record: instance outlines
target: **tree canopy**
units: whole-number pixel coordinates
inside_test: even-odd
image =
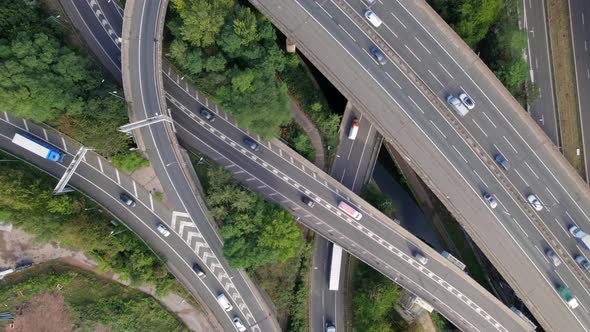
[[[254,131],[264,138],[271,138],[279,136],[280,126],[291,121],[286,86],[276,80],[275,74],[284,70],[287,59],[284,53],[277,45],[275,31],[268,20],[249,8],[226,1],[211,2],[204,0],[173,0],[173,12],[167,26],[173,37],[169,44],[169,55],[178,67],[195,81],[200,89],[211,96],[230,114],[234,115],[239,124]],[[198,20],[203,15],[208,16],[205,21]]]
[[[64,38],[62,32],[49,23],[47,16],[36,5],[24,0],[0,0],[0,110],[37,122],[45,122],[57,127],[61,131],[80,140],[83,144],[96,149],[107,157],[127,151],[129,140],[127,136],[116,131],[117,127],[127,122],[126,105],[122,99],[109,95],[117,88],[111,82],[104,80],[95,63],[89,58],[80,54],[63,42]]]
[[[236,185],[232,178],[230,173],[218,167],[208,169],[207,176],[209,180],[207,195],[207,202],[211,206],[214,217],[220,223],[220,233],[224,241],[224,255],[228,260],[231,267],[238,268],[254,268],[273,263],[282,262],[294,256],[303,245],[301,232],[293,219],[292,215],[275,204],[264,201],[262,196],[245,190]]]

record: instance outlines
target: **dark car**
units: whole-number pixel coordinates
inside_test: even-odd
[[[205,277],[206,274],[205,273],[197,263],[194,263],[192,269],[193,267],[194,272],[201,278]]]
[[[495,161],[499,164],[505,169],[507,170],[511,167],[510,166],[507,160],[500,154],[496,154],[494,157]]]
[[[214,121],[215,119],[214,115],[207,109],[206,108],[202,108],[200,111],[200,115],[202,116],[209,121]]]
[[[244,144],[245,144],[252,150],[256,152],[257,152],[261,149],[260,148],[259,144],[255,142],[255,141],[248,137],[244,137],[243,140]]]
[[[377,48],[375,47],[371,47],[370,51],[376,59],[381,65],[383,65],[387,63],[387,61],[385,57],[381,51]]]
[[[134,207],[136,206],[136,203],[128,194],[123,192],[124,193],[120,193],[120,200],[126,204],[127,206]]]
[[[315,205],[315,201],[314,201],[310,198],[306,196],[303,196],[302,198],[302,202],[311,208],[313,208]]]

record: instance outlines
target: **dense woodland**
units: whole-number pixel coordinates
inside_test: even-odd
[[[45,13],[33,2],[21,0],[0,0],[0,110],[39,123],[46,123],[73,137],[107,157],[128,153],[130,141],[127,135],[117,132],[117,127],[128,122],[125,101],[108,93],[118,90],[110,79],[105,79],[92,59],[74,46],[65,43],[67,28],[54,17]]]

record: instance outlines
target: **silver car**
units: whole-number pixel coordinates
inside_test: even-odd
[[[416,252],[415,254],[414,252],[414,258],[419,262],[424,265],[426,265],[428,261],[428,259],[420,253]]]
[[[452,106],[459,116],[465,116],[469,111],[458,98],[452,95],[448,95],[447,100],[448,104]]]
[[[533,208],[537,211],[541,211],[543,208],[542,204],[541,203],[535,195],[531,194],[530,193],[527,197],[528,202],[530,203]]]
[[[489,206],[493,209],[495,209],[497,206],[497,202],[494,197],[490,194],[488,193],[484,193],[483,197],[487,202]]]
[[[555,267],[559,266],[561,263],[561,261],[557,255],[553,250],[549,249],[547,249],[546,254],[548,256]]]

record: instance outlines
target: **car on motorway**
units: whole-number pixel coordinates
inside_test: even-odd
[[[124,192],[122,193],[120,193],[119,197],[121,201],[127,205],[127,206],[134,207],[136,206],[136,204],[135,200],[132,199],[130,195]]]
[[[367,9],[364,14],[364,15],[366,18],[373,26],[378,27],[383,23],[382,21],[372,10],[368,9]]]
[[[530,203],[533,208],[537,211],[541,211],[543,208],[542,204],[534,194],[529,194],[527,197],[528,202]]]
[[[371,55],[372,53],[373,55],[379,64],[384,65],[387,63],[387,60],[383,54],[377,47],[374,46],[370,48]]]
[[[303,196],[301,200],[302,200],[302,202],[311,208],[313,208],[315,205],[315,201],[310,198],[306,196]]]
[[[260,148],[259,144],[255,142],[255,141],[248,137],[244,137],[243,140],[244,144],[245,144],[252,150],[256,152],[257,152],[261,149]]]
[[[414,254],[414,258],[419,262],[424,265],[426,265],[428,261],[428,260],[425,256],[418,252],[415,252]]]
[[[556,267],[560,265],[561,263],[561,261],[555,252],[551,249],[547,249],[546,252],[547,257],[549,257],[551,261],[552,264]]]
[[[201,108],[199,112],[201,116],[202,116],[206,119],[211,122],[215,120],[215,116],[207,109],[205,108]]]
[[[501,166],[506,170],[507,170],[510,168],[510,164],[508,162],[504,157],[502,154],[497,154],[494,156],[494,160]]]
[[[497,207],[497,202],[494,197],[494,196],[488,193],[484,193],[483,196],[483,197],[491,208],[494,209]]]
[[[464,105],[470,110],[474,109],[475,108],[475,104],[473,100],[465,92],[461,92],[463,93],[459,94],[459,98]]]
[[[206,275],[205,273],[198,263],[194,263],[192,267],[193,271],[201,278],[205,277]]]
[[[158,223],[157,228],[158,232],[164,236],[164,237],[168,237],[170,235],[170,231],[169,230],[164,224],[160,223]]]
[[[352,120],[348,135],[348,139],[353,140],[355,140],[358,133],[359,127],[359,120],[355,118],[355,119]]]
[[[241,332],[246,331],[246,328],[239,317],[235,316],[232,320],[233,323],[236,328]]]
[[[459,116],[465,116],[469,111],[458,98],[450,94],[447,98],[447,103],[453,107],[453,108]]]
[[[336,328],[335,327],[332,323],[328,322],[327,324],[326,322],[326,327],[325,331],[328,332],[336,332]]]
[[[233,309],[233,305],[231,303],[227,298],[224,293],[219,293],[217,297],[217,301],[218,303],[221,307],[223,309],[226,311],[230,311]]]
[[[588,272],[590,272],[590,263],[584,256],[578,255],[574,258],[577,263]]]

